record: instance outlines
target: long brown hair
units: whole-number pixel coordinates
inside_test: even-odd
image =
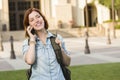
[[[29,18],[28,17],[31,12],[34,11],[38,12],[43,18],[44,22],[45,22],[45,26],[44,26],[47,31],[48,27],[48,23],[45,17],[39,10],[39,9],[34,8],[30,8],[28,9],[27,9],[24,15],[24,18],[23,23],[25,31],[25,37],[29,37],[28,33],[27,32],[27,28],[29,25]]]

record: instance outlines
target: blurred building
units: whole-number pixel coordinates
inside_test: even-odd
[[[1,1],[0,4],[0,22],[2,30],[11,31],[22,30],[24,29],[23,24],[23,18],[25,10],[31,7],[34,7],[40,9],[40,10],[46,17],[49,23],[50,29],[53,29],[58,28],[58,22],[61,22],[63,27],[66,28],[70,25],[78,26],[85,26],[86,24],[86,15],[85,17],[86,10],[85,12],[86,4],[85,0],[0,0]],[[89,16],[88,20],[89,24],[90,27],[95,26],[96,26],[97,23],[100,24],[104,21],[106,20],[110,20],[111,18],[110,10],[104,6],[100,4],[99,4],[98,0],[87,0],[88,12],[88,16]]]

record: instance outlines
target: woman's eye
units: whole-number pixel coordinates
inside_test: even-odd
[[[28,20],[31,22],[34,20],[32,19]]]
[[[40,18],[40,16],[37,16],[37,18]]]

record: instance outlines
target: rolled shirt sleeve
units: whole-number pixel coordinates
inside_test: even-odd
[[[29,47],[28,43],[28,39],[27,39],[23,41],[22,50],[23,55],[26,53]]]

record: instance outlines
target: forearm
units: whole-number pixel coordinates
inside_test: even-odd
[[[68,56],[62,48],[61,51],[62,49],[63,61],[66,66],[69,66],[71,61],[71,59],[69,55]]]
[[[35,61],[35,43],[29,43],[29,48],[27,52],[25,54],[25,59],[26,63],[30,65],[34,63]]]

